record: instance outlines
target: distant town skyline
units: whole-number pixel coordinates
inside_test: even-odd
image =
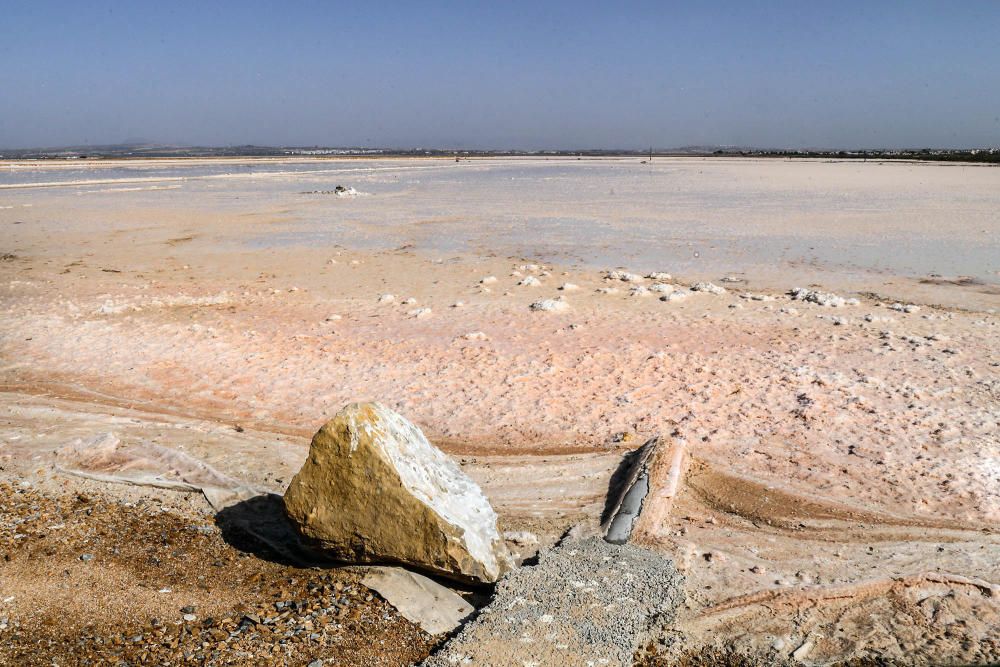
[[[5,5],[0,65],[0,149],[115,144],[134,139],[178,145],[350,146],[487,150],[664,149],[695,145],[770,148],[967,148],[1000,146],[1000,2],[786,2],[626,3],[621,6],[583,2],[511,3],[487,7],[464,3],[381,3],[376,6],[316,2],[92,3],[46,0]]]

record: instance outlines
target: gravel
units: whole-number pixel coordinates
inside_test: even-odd
[[[545,665],[631,665],[634,653],[654,625],[669,620],[682,598],[682,578],[668,558],[630,545],[616,546],[597,538],[578,541],[566,541],[540,555],[538,564],[513,571],[500,581],[490,604],[452,640],[424,663],[424,667],[444,667],[457,664],[474,664],[480,667],[530,664]]]

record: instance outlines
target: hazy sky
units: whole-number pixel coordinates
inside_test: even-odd
[[[123,2],[0,0],[0,147],[114,143],[132,139],[188,144],[350,145],[497,148],[671,147],[697,144],[783,147],[1000,146],[1000,1],[838,1],[588,3],[583,1],[350,3],[277,1]]]

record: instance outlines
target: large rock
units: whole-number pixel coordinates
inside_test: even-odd
[[[460,470],[456,463],[428,442],[420,430],[397,413],[375,402],[348,405],[314,435],[307,461],[291,483],[284,497],[286,513],[302,536],[338,560],[357,563],[399,563],[461,580],[495,582],[511,565],[510,557],[497,526],[496,514],[478,486]]]

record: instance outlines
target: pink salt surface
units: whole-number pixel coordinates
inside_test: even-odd
[[[615,295],[595,291],[610,285],[597,270],[575,266],[524,268],[532,259],[410,250],[359,251],[341,247],[281,247],[251,250],[230,241],[279,220],[279,209],[247,213],[185,201],[151,208],[126,198],[119,207],[83,206],[79,225],[52,230],[74,213],[63,198],[36,196],[29,210],[0,210],[8,258],[0,263],[0,352],[5,460],[26,473],[43,464],[61,438],[85,436],[89,430],[125,430],[157,413],[187,425],[183,445],[223,471],[280,490],[304,454],[308,437],[344,403],[378,399],[411,419],[448,452],[464,460],[510,525],[533,528],[556,515],[595,518],[611,470],[621,454],[657,433],[684,437],[697,465],[742,479],[772,489],[880,516],[892,535],[844,535],[843,544],[809,541],[736,521],[682,493],[667,545],[688,575],[693,609],[705,608],[738,593],[808,583],[834,584],[942,570],[1000,582],[1000,325],[993,291],[979,283],[927,283],[891,275],[870,291],[852,277],[823,273],[813,281],[861,303],[836,309],[792,300],[768,281],[730,284],[711,276],[674,276],[679,287],[707,277],[730,289],[725,295],[697,293],[677,303],[629,294],[629,284],[617,281]],[[530,303],[562,295],[570,305],[562,312],[532,312]],[[54,403],[62,397],[108,418],[78,418]],[[180,431],[157,431],[158,444],[180,443]],[[895,301],[921,305],[915,313],[892,310]],[[529,273],[543,283],[535,287],[516,284]],[[742,291],[774,297],[767,301],[739,298]],[[563,293],[556,287],[568,281],[581,289]],[[53,402],[51,411],[31,401]]]

